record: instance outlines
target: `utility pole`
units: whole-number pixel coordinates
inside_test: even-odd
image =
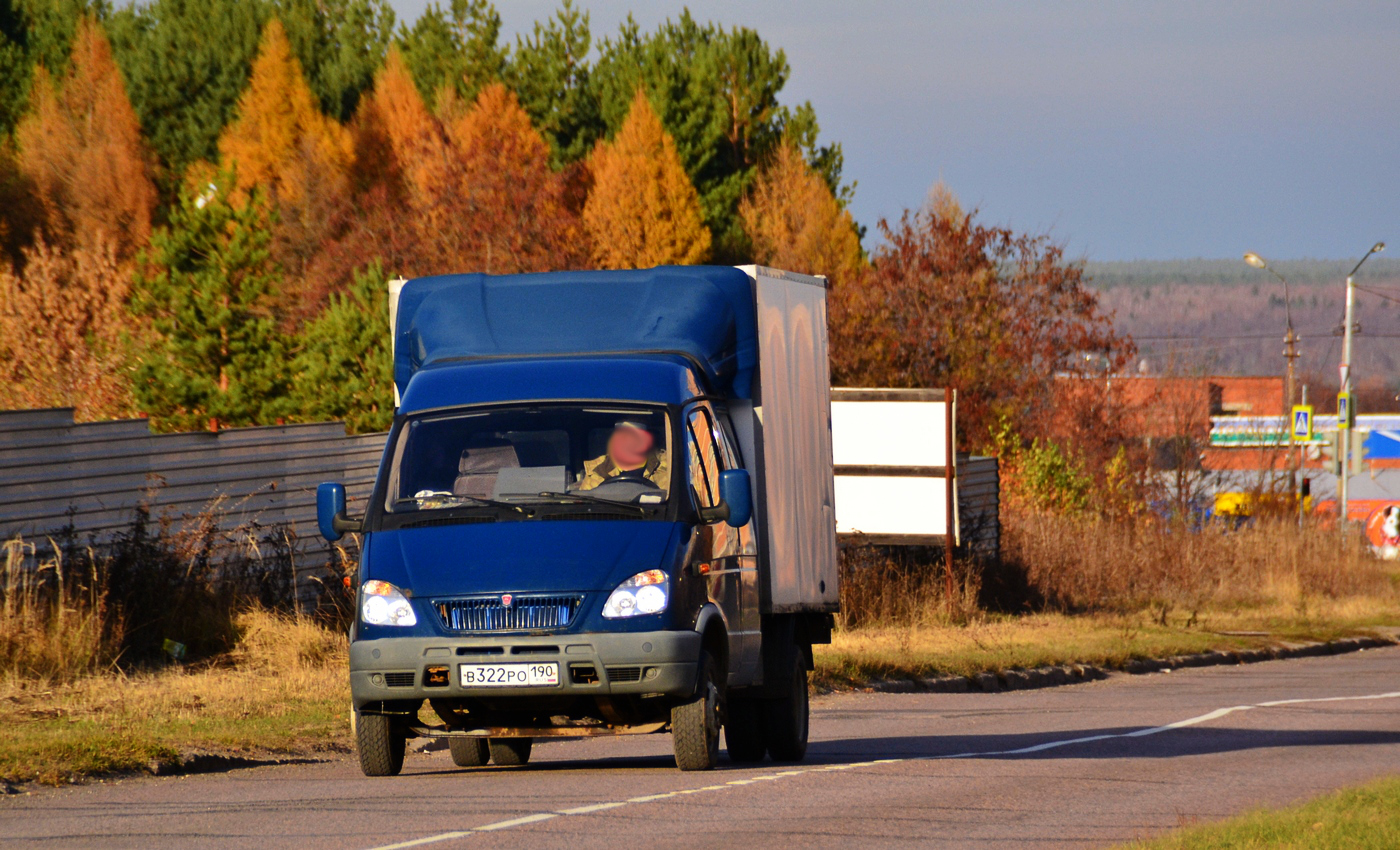
[[[1344,338],[1342,361],[1339,368],[1341,389],[1338,400],[1339,453],[1341,457],[1341,469],[1339,479],[1339,516],[1341,525],[1345,527],[1348,522],[1348,480],[1350,476],[1351,425],[1355,412],[1351,395],[1352,387],[1351,367],[1354,331],[1355,274],[1371,255],[1384,250],[1385,242],[1377,242],[1356,264],[1346,278],[1346,288]]]
[[[1276,271],[1258,254],[1248,252],[1244,254],[1244,261],[1252,267],[1266,270],[1283,284],[1285,296],[1286,331],[1284,339],[1285,347],[1283,352],[1286,362],[1284,393],[1281,420],[1288,435],[1288,446],[1285,465],[1289,475],[1289,491],[1296,499],[1300,499],[1298,488],[1298,461],[1292,424],[1292,410],[1295,388],[1295,361],[1300,355],[1296,348],[1297,338],[1291,319],[1291,295],[1288,281]]]

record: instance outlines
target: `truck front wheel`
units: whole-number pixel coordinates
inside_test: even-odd
[[[452,737],[448,739],[451,756],[455,765],[462,767],[478,767],[486,765],[490,759],[490,752],[486,739],[480,738]]]
[[[763,705],[766,710],[765,722],[768,752],[775,761],[801,761],[805,756],[808,738],[809,709],[807,671],[800,652],[796,654],[790,685],[786,694],[779,699],[767,701]]]
[[[671,722],[675,759],[678,767],[683,771],[710,770],[718,763],[721,691],[718,682],[718,666],[709,652],[703,652],[700,661],[700,678],[695,699],[673,708],[671,712]]]
[[[405,755],[406,737],[392,717],[386,715],[357,713],[354,725],[358,756],[363,774],[372,777],[397,775],[401,772]]]

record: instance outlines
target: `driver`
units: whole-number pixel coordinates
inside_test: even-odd
[[[669,465],[665,450],[654,448],[655,437],[643,425],[631,422],[619,422],[610,436],[604,455],[584,462],[584,475],[578,490],[591,490],[606,482],[616,480],[635,480],[648,482],[664,490],[669,486]]]

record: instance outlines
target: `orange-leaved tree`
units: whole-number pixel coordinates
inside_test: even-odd
[[[740,202],[739,213],[753,249],[753,257],[756,262],[796,272],[827,275],[835,287],[855,280],[865,265],[855,224],[849,212],[840,206],[826,181],[807,164],[795,144],[786,140],[780,144],[760,171],[749,194]]]
[[[444,206],[454,209],[459,243],[456,255],[462,267],[489,273],[542,271],[577,265],[582,259],[578,221],[565,206],[563,179],[549,167],[550,149],[513,93],[499,82],[483,87],[472,107],[447,128],[455,153],[454,179]]]
[[[124,336],[129,321],[124,302],[129,290],[130,272],[121,265],[110,242],[63,250],[51,246],[41,237],[26,250],[23,272],[0,271],[0,410],[72,406],[79,422],[132,415],[133,407]]]
[[[94,249],[99,245],[112,248],[120,261],[132,257],[148,240],[157,194],[150,175],[150,155],[142,139],[139,123],[104,32],[93,19],[83,18],[75,35],[69,72],[58,86],[42,66],[36,68],[30,109],[16,130],[21,170],[32,183],[43,211],[43,229],[51,243]]]
[[[265,27],[247,91],[238,100],[236,119],[226,127],[217,144],[225,167],[233,167],[239,190],[259,186],[277,198],[295,202],[308,190],[309,167],[346,174],[352,158],[351,136],[338,123],[321,113],[280,21],[274,18]]]
[[[599,143],[591,157],[594,184],[583,210],[583,221],[591,239],[593,259],[599,266],[617,268],[642,268],[656,265],[701,263],[709,256],[712,237],[703,220],[697,193],[680,160],[672,137],[666,132],[642,89],[638,89],[627,118],[613,139]]]

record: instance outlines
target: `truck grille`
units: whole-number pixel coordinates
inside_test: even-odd
[[[513,598],[510,606],[504,605],[500,596],[473,599],[440,601],[433,603],[444,628],[452,631],[479,632],[560,629],[567,627],[580,607],[583,596],[573,595],[555,596],[519,596]]]

